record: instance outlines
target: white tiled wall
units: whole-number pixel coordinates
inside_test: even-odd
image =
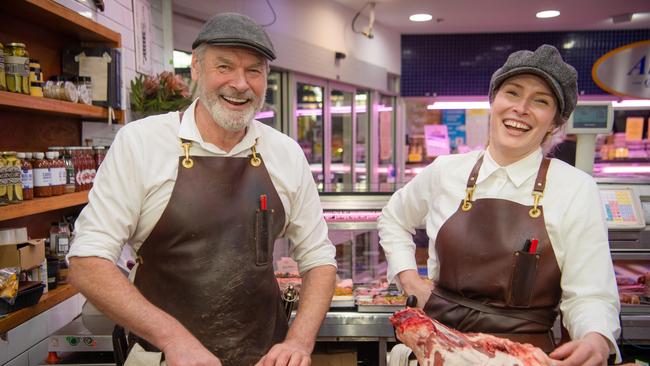
[[[135,47],[133,13],[133,0],[104,0],[105,8],[104,12],[98,11],[90,0],[54,0],[65,6],[76,11],[91,11],[94,20],[103,25],[121,34],[122,48],[122,109],[129,109],[128,92],[129,82],[136,77],[135,56]],[[151,10],[151,23],[153,72],[157,73],[164,70],[163,54],[162,15],[162,2],[168,0],[142,0],[149,2]]]
[[[57,305],[49,310],[8,331],[0,340],[0,365],[21,365],[21,366],[42,364],[47,356],[47,337],[71,321],[81,313],[82,306],[85,301],[84,297],[78,294]]]

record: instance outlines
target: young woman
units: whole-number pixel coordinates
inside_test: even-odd
[[[535,345],[545,350],[558,366],[605,364],[610,353],[618,353],[615,338],[620,329],[618,315],[620,307],[598,189],[591,176],[559,160],[544,158],[541,146],[567,121],[577,103],[577,74],[574,68],[564,62],[556,48],[544,44],[535,51],[519,51],[511,54],[504,65],[492,75],[489,93],[491,107],[488,145],[485,150],[439,157],[402,189],[394,194],[378,221],[381,244],[387,256],[389,281],[396,280],[407,294],[416,296],[428,315],[461,331],[490,333]],[[425,227],[429,238],[428,274],[435,284],[432,290],[417,274],[412,235],[418,227]],[[558,306],[571,341],[555,349],[551,328],[557,316]]]

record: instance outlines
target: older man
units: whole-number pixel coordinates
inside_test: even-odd
[[[335,250],[328,238],[317,191],[304,155],[297,142],[253,119],[264,102],[270,60],[275,58],[273,46],[266,32],[248,17],[232,13],[218,14],[205,24],[193,45],[192,78],[198,82],[199,98],[184,112],[154,116],[129,124],[121,130],[102,165],[87,205],[77,221],[77,231],[69,256],[72,283],[102,311],[136,335],[138,342],[163,351],[168,365],[309,365],[316,335],[331,300],[336,269]],[[293,240],[292,255],[299,264],[303,279],[299,311],[290,330],[282,309],[279,289],[274,277],[272,261],[274,240],[282,235]],[[122,276],[114,265],[124,244],[131,245],[138,255],[138,263],[132,274],[133,284]]]

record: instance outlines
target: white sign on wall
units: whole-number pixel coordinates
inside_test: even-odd
[[[135,44],[135,53],[136,71],[145,74],[152,74],[152,43],[151,39],[152,35],[151,28],[151,8],[148,0],[133,0],[133,12]]]
[[[650,40],[646,40],[629,44],[611,51],[604,55],[596,61],[592,69],[592,77],[595,83],[602,89],[611,94],[622,96],[647,99],[650,99]]]

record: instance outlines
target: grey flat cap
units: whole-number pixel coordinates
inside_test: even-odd
[[[257,51],[271,61],[276,58],[274,49],[271,41],[268,35],[262,27],[250,18],[244,15],[236,13],[221,13],[216,15],[204,24],[192,46],[192,50],[204,43],[215,45],[246,47]]]
[[[559,111],[561,116],[568,120],[576,105],[578,96],[577,91],[577,72],[572,66],[564,62],[558,50],[553,46],[545,44],[539,47],[534,52],[527,50],[516,51],[510,55],[504,65],[493,73],[489,88],[489,100],[492,102],[500,85],[508,78],[520,74],[533,74],[539,76],[545,80],[553,91],[558,102]]]

